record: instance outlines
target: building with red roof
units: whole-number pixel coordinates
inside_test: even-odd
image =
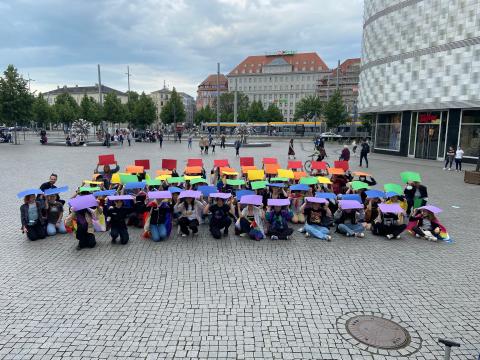
[[[198,86],[196,104],[197,110],[201,109],[208,105],[213,108],[215,97],[216,99],[217,94],[217,74],[211,74]],[[220,74],[219,79],[219,91],[220,95],[223,93],[228,92],[228,88],[227,79],[224,74]]]

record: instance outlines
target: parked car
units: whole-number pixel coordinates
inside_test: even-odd
[[[325,138],[338,139],[342,138],[342,136],[334,133],[332,132],[325,132],[321,134],[321,137]]]

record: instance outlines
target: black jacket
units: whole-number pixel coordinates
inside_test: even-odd
[[[413,186],[411,190],[405,189],[404,191],[405,197],[407,201],[413,201],[417,188]],[[420,198],[424,199],[428,198],[427,187],[423,185],[419,185],[418,189],[420,194]]]
[[[28,217],[28,208],[29,208],[28,204],[22,204],[20,208],[21,221],[22,227],[27,226],[29,222]],[[45,208],[43,204],[43,202],[37,201],[36,202],[38,215],[38,219],[42,225],[45,223]]]
[[[119,208],[112,206],[107,209],[105,216],[106,215],[109,219],[109,223],[111,227],[118,228],[126,228],[126,219],[128,215],[134,211],[132,208],[127,208],[123,207]]]

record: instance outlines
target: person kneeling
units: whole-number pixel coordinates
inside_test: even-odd
[[[46,228],[48,236],[53,236],[57,234],[57,233],[64,234],[67,232],[63,221],[63,204],[57,200],[57,195],[48,195],[46,203],[47,219],[47,228]]]
[[[223,236],[228,236],[228,229],[232,222],[230,217],[234,217],[234,211],[233,207],[230,202],[225,203],[225,200],[221,198],[217,198],[215,204],[211,204],[207,205],[204,209],[204,214],[208,214],[211,213],[211,217],[209,225],[210,229],[210,232],[215,239],[220,239],[222,235],[221,231],[223,228]]]
[[[107,221],[110,226],[110,230],[111,240],[112,244],[115,244],[118,237],[120,236],[120,243],[123,245],[127,244],[129,240],[129,235],[126,223],[127,216],[135,209],[130,208],[126,208],[122,205],[124,204],[122,200],[117,200],[114,202],[114,206],[110,206],[107,210]]]
[[[272,240],[288,240],[293,233],[293,229],[288,227],[288,222],[293,218],[293,212],[281,206],[274,206],[266,215],[266,219],[269,225],[267,234],[271,237]]]
[[[151,238],[154,242],[164,241],[170,234],[172,227],[173,210],[173,206],[168,199],[164,199],[160,201],[156,199],[147,205],[147,209],[149,209],[148,216],[145,226],[145,230],[150,232]]]

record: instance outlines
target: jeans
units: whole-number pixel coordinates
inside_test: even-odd
[[[120,241],[122,245],[123,245],[127,244],[129,240],[129,236],[128,231],[126,227],[112,227],[110,232],[112,239],[112,241],[115,241],[120,235]]]
[[[360,156],[360,166],[362,166],[362,161],[364,158],[366,165],[367,169],[368,167],[368,156],[367,158],[368,154],[366,153],[361,153]]]
[[[448,156],[447,156],[444,167],[447,168],[447,167],[450,168],[452,167],[453,159],[452,157]],[[448,165],[450,166],[447,166]]]
[[[165,224],[150,224],[150,227],[151,237],[154,242],[158,242],[166,239],[167,237],[167,230]]]
[[[462,159],[459,159],[455,158],[455,162],[456,170],[462,171]]]
[[[345,235],[353,236],[357,233],[361,233],[364,232],[364,228],[362,224],[338,224],[337,229],[338,232]]]
[[[241,218],[239,224],[236,229],[236,234],[240,235],[242,233],[248,234],[249,238],[253,240],[260,240],[264,238],[264,234],[259,230],[251,227],[249,222],[245,218]]]
[[[54,224],[48,223],[47,228],[47,234],[50,236],[52,236],[56,234],[57,232],[61,234],[65,234],[67,232],[64,224],[62,220],[58,225],[57,227],[57,224]]]
[[[308,233],[314,237],[322,240],[326,240],[329,233],[330,232],[328,228],[318,225],[313,225],[306,223],[304,226],[304,230]]]

